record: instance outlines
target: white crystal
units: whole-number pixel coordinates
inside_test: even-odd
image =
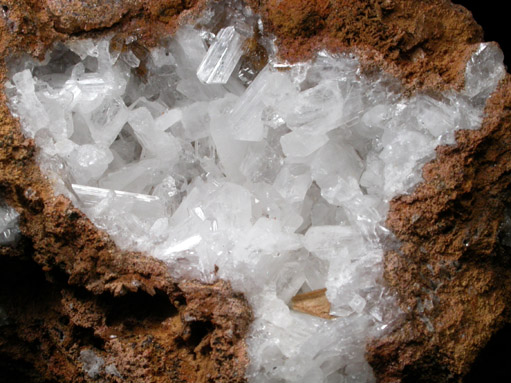
[[[311,165],[312,177],[321,189],[322,196],[329,202],[333,204],[341,204],[359,194],[358,182],[363,168],[363,164],[360,158],[353,148],[345,144],[340,144],[333,142],[329,142],[316,153]]]
[[[331,80],[324,80],[314,87],[301,92],[295,97],[290,97],[282,101],[277,109],[291,129],[299,129],[305,132],[314,133],[325,133],[339,126],[342,122],[344,101],[340,90],[337,81]]]
[[[175,124],[182,120],[183,113],[181,109],[171,109],[165,112],[160,116],[155,119],[155,126],[157,130],[164,131],[171,127]]]
[[[197,71],[197,77],[203,82],[207,84],[226,84],[234,70],[243,53],[242,46],[245,40],[243,36],[239,34],[233,26],[229,26],[220,30],[215,41],[208,50],[206,55],[200,65]]]
[[[152,49],[150,53],[152,60],[156,66],[156,67],[160,68],[167,65],[170,66],[176,65],[176,61],[172,54],[171,54],[166,47],[157,47]]]
[[[359,314],[362,313],[366,305],[366,303],[365,299],[360,296],[356,294],[351,300],[349,303],[350,307]]]
[[[205,102],[196,102],[182,110],[183,138],[191,141],[195,141],[209,136],[209,126],[210,118],[208,108],[209,104]]]
[[[103,368],[104,362],[103,358],[99,357],[91,350],[88,349],[80,351],[80,355],[78,359],[82,364],[82,368],[84,372],[86,372],[89,377],[93,379],[97,379],[100,375]]]
[[[0,245],[7,245],[14,244],[18,238],[20,233],[18,226],[18,213],[12,208],[3,204],[0,199]]]
[[[282,136],[280,140],[284,154],[289,157],[306,157],[327,143],[329,139],[326,134],[312,134],[305,131],[301,131],[297,130]]]
[[[26,126],[25,131],[31,138],[39,130],[49,125],[50,119],[47,112],[39,100],[35,93],[35,82],[29,69],[27,69],[14,75],[12,80],[19,94],[19,101],[13,100],[14,103],[18,105],[17,112],[25,122],[24,126]]]
[[[97,144],[111,145],[120,132],[123,127],[127,122],[128,116],[128,111],[122,99],[118,98],[114,98],[106,100],[96,109],[86,116],[91,136]]]
[[[161,214],[162,204],[159,197],[155,196],[147,195],[116,190],[112,190],[82,185],[73,184],[72,186],[74,191],[80,199],[80,203],[87,208],[94,207],[103,200],[109,197],[110,194],[124,206],[127,211],[131,210],[141,212],[147,216],[160,216]]]
[[[169,164],[170,163],[157,159],[146,159],[138,161],[134,161],[119,169],[108,173],[100,179],[98,183],[100,187],[108,189],[114,189],[139,193],[147,193],[164,178],[164,173]]]
[[[156,129],[154,120],[151,114],[147,108],[142,107],[131,111],[128,118],[128,122],[133,129],[137,138],[143,149],[142,158],[157,157],[165,158],[169,161],[172,161],[177,158],[180,150],[180,146],[176,139],[169,133]]]
[[[334,226],[316,226],[309,228],[304,237],[304,245],[306,249],[322,258],[331,256],[333,251],[335,253],[345,242],[353,239],[354,235],[354,231],[351,227],[338,225]]]
[[[152,195],[160,198],[160,199],[167,207],[168,212],[171,214],[176,210],[181,202],[181,194],[178,188],[176,181],[172,176],[168,176],[162,180],[159,184],[155,186],[153,190]]]
[[[502,52],[495,43],[483,43],[478,45],[476,50],[469,60],[466,66],[465,77],[465,86],[463,93],[473,98],[480,97],[483,102],[495,89],[499,82],[506,75],[506,70],[503,64],[504,57]],[[484,104],[480,106],[484,107]]]
[[[235,104],[229,117],[229,125],[234,139],[246,141],[260,141],[264,139],[267,132],[267,128],[262,120],[265,107],[274,105],[284,99],[296,89],[287,75],[275,71],[268,65],[255,79]]]
[[[140,63],[140,59],[130,50],[129,50],[122,55],[122,59],[132,68],[136,68],[139,67]]]
[[[284,162],[283,157],[273,148],[266,142],[258,142],[249,145],[245,156],[240,166],[240,171],[246,178],[252,182],[265,182],[271,184],[273,183]]]
[[[79,146],[68,155],[68,163],[73,170],[72,175],[77,182],[85,184],[93,179],[97,179],[105,172],[113,158],[113,156],[109,149],[102,147],[88,144]]]
[[[275,188],[283,198],[291,203],[302,202],[312,182],[310,171],[308,167],[300,164],[292,164],[283,167],[277,176],[274,185]]]

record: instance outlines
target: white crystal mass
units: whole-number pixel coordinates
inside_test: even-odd
[[[247,296],[256,316],[248,339],[251,362],[248,374],[249,382],[370,382],[375,379],[364,357],[366,338],[380,335],[399,312],[382,283],[383,243],[389,234],[383,226],[391,197],[410,191],[421,179],[421,167],[432,158],[437,144],[454,144],[454,130],[480,127],[484,103],[504,74],[501,51],[492,44],[481,44],[467,65],[465,91],[404,97],[399,81],[383,73],[368,78],[362,75],[357,57],[348,54],[332,55],[322,51],[310,62],[291,65],[273,60],[250,82],[240,77],[243,38],[231,24],[214,36],[210,32],[183,26],[171,41],[150,53],[145,64],[148,75],[143,81],[131,70],[141,64],[134,52],[111,53],[108,40],[78,40],[59,46],[41,63],[29,61],[14,69],[7,86],[12,112],[21,118],[25,134],[37,141],[41,166],[55,184],[56,190],[69,196],[99,228],[105,229],[121,248],[144,251],[166,262],[176,278],[197,278],[208,283],[222,277]],[[291,311],[288,303],[296,293],[326,288],[333,321]],[[250,15],[240,23],[251,25],[254,15]],[[207,50],[204,38],[211,44]]]

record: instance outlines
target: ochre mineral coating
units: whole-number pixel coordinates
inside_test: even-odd
[[[330,314],[331,305],[326,296],[326,289],[322,289],[304,293],[298,294],[292,298],[291,303],[291,307],[293,310],[301,312],[326,319],[332,319],[335,317]]]
[[[7,316],[0,323],[0,368],[5,382],[77,382],[98,380],[114,382],[242,382],[248,361],[244,341],[252,316],[246,301],[222,281],[212,285],[173,281],[165,264],[137,253],[122,252],[64,197],[56,197],[34,160],[35,144],[22,136],[19,123],[10,115],[3,92],[0,98],[0,195],[21,214],[20,225],[24,237],[16,248],[0,247],[0,306]],[[459,382],[485,344],[509,319],[509,248],[504,247],[499,238],[505,210],[510,208],[511,80],[507,77],[489,102],[482,131],[458,132],[458,146],[438,148],[438,159],[424,167],[424,182],[413,195],[394,199],[387,223],[401,243],[385,256],[385,278],[397,294],[406,317],[385,337],[368,344],[368,358],[381,382]],[[281,56],[291,62],[309,58],[320,48],[357,51],[367,72],[380,67],[402,79],[408,91],[458,89],[463,85],[464,66],[476,42],[482,41],[482,31],[465,9],[446,1],[358,0],[249,0],[248,4],[263,16],[266,30],[276,35]],[[152,0],[0,0],[0,84],[6,80],[5,59],[22,51],[41,58],[53,42],[75,36],[94,36],[109,32],[137,37],[140,44],[150,46],[198,13],[206,1]],[[105,361],[97,376],[90,376],[79,353],[89,349]]]

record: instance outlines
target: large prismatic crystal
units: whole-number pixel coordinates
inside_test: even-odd
[[[455,130],[480,128],[484,104],[505,72],[498,47],[481,43],[466,66],[466,87],[460,92],[405,97],[399,81],[382,72],[366,78],[356,55],[321,52],[311,61],[290,65],[274,57],[249,81],[243,74],[244,43],[259,26],[253,14],[222,27],[215,36],[204,21],[200,28],[182,27],[171,40],[150,52],[143,63],[129,45],[120,52],[111,49],[111,38],[72,41],[55,47],[43,63],[31,61],[22,68],[14,67],[7,88],[12,112],[22,120],[25,135],[34,138],[40,150],[39,162],[59,193],[65,194],[124,249],[143,251],[166,262],[175,278],[211,282],[222,277],[246,295],[256,314],[249,339],[250,366],[247,375],[250,382],[371,382],[375,379],[364,357],[366,338],[381,335],[400,312],[382,281],[382,256],[389,233],[383,225],[391,198],[410,191],[421,179],[421,167],[434,156],[435,146],[454,143]],[[315,292],[325,289],[330,311],[316,316],[293,310],[293,299],[299,294]],[[6,233],[16,216],[2,206],[0,216],[0,241],[11,238]],[[136,73],[142,64],[147,71],[144,80]]]
[[[237,32],[233,25],[221,30],[218,34],[216,40],[210,48],[200,65],[197,71],[197,77],[206,84],[226,84],[239,61],[242,55],[242,46],[245,38]]]

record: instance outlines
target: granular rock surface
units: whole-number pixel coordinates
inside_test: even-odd
[[[253,315],[245,299],[221,281],[213,285],[174,281],[164,264],[141,254],[122,252],[64,197],[56,197],[36,164],[34,142],[23,137],[18,122],[11,117],[2,92],[0,100],[0,196],[20,213],[20,226],[23,237],[16,247],[0,247],[0,363],[5,381],[62,382],[74,381],[191,382],[243,382],[247,359],[244,338]],[[368,358],[381,382],[435,381],[440,382],[460,381],[484,346],[509,320],[509,236],[510,194],[510,80],[506,77],[487,105],[482,130],[457,133],[457,146],[437,148],[437,159],[424,168],[424,182],[413,194],[394,199],[386,224],[399,240],[385,258],[385,278],[398,295],[405,317],[386,337],[368,344]],[[482,31],[464,8],[442,0],[424,2],[399,0],[335,1],[270,0],[246,2],[262,15],[268,31],[276,35],[280,54],[291,62],[308,58],[321,47],[334,51],[355,50],[361,57],[367,71],[379,66],[401,79],[411,94],[418,89],[435,91],[462,87],[465,64],[476,42],[482,41]],[[150,46],[198,13],[205,6],[203,1],[147,0],[27,1],[2,1],[0,13],[0,83],[5,83],[5,59],[22,51],[41,58],[53,42],[75,36],[91,36],[114,31],[120,37],[136,34],[140,46]]]

